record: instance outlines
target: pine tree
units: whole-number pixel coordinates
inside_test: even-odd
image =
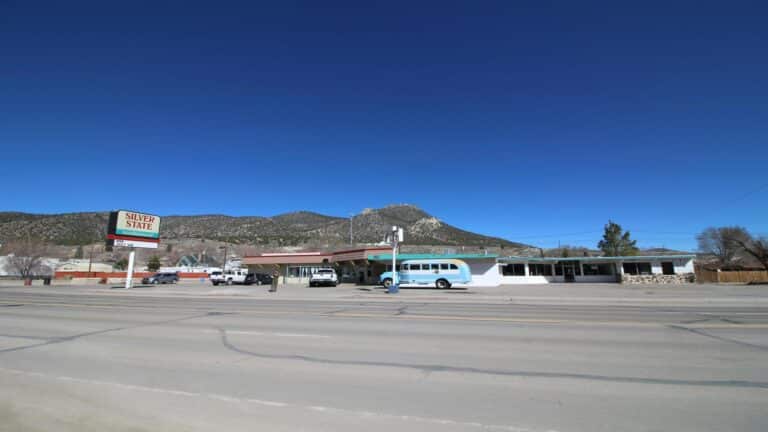
[[[147,265],[147,269],[151,272],[156,272],[161,266],[160,260],[158,256],[157,255],[153,255],[148,261]]]
[[[113,266],[116,270],[124,270],[127,268],[128,264],[128,260],[126,258],[122,258],[116,262]]]
[[[607,225],[605,225],[605,231],[602,239],[598,244],[598,248],[603,251],[604,256],[632,256],[637,254],[639,250],[636,246],[636,241],[631,239],[629,231],[623,232],[622,227],[614,222],[609,220]]]

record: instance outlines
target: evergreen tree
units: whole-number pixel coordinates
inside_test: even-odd
[[[128,260],[126,258],[122,258],[116,262],[113,266],[116,270],[124,270],[127,268],[128,264]]]
[[[636,246],[636,241],[631,239],[629,231],[623,232],[621,226],[609,220],[607,225],[604,226],[605,231],[602,239],[598,244],[598,248],[603,251],[604,256],[630,256],[635,255],[640,251]]]
[[[161,266],[160,260],[158,256],[157,255],[153,255],[149,260],[147,264],[147,269],[151,272],[156,272]]]

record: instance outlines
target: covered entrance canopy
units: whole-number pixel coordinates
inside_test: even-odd
[[[374,274],[375,266],[370,263],[369,257],[391,249],[388,247],[372,247],[328,252],[266,253],[244,257],[242,261],[253,272],[266,272],[271,273],[277,270],[280,275],[280,283],[299,284],[308,283],[310,276],[320,268],[333,268],[337,271],[340,281],[345,282],[370,283],[381,273],[381,268]]]

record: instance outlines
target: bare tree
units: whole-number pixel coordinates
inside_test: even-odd
[[[764,269],[768,270],[768,238],[764,237],[753,237],[747,233],[747,237],[742,237],[734,238],[733,240],[737,245],[741,247],[743,251],[750,255],[754,258],[762,265]]]
[[[744,248],[735,240],[747,240],[750,236],[744,228],[735,226],[729,227],[711,227],[706,229],[697,236],[698,248],[699,252],[716,257],[720,266],[727,266],[733,264],[740,250]]]
[[[8,255],[5,267],[6,272],[20,276],[23,279],[46,272],[51,271],[42,262],[47,250],[45,243],[30,239],[10,242],[3,245],[3,252]]]

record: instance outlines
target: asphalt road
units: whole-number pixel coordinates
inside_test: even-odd
[[[232,297],[208,298],[133,295],[116,293],[85,295],[0,289],[0,430],[143,431],[261,430],[276,431],[455,431],[768,431],[768,306],[656,305],[632,306],[563,304],[541,305],[408,301],[276,300]]]

